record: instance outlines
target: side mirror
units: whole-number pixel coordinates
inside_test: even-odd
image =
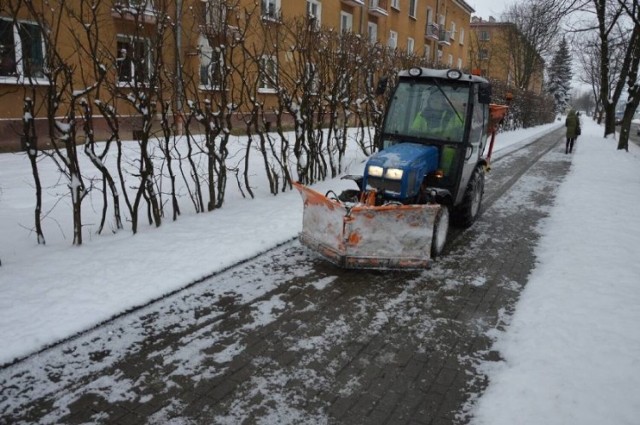
[[[492,89],[490,84],[488,83],[480,83],[480,84],[478,92],[478,100],[480,104],[491,104]]]
[[[375,94],[379,96],[384,94],[386,90],[388,83],[388,78],[386,77],[382,77],[378,82],[376,89]]]

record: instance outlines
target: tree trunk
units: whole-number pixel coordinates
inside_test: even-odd
[[[603,106],[604,112],[604,119],[605,127],[604,138],[610,135],[614,135],[616,130],[615,117],[615,104],[610,102],[606,102]]]
[[[24,104],[24,124],[23,131],[26,145],[25,146],[30,163],[36,191],[36,206],[34,212],[34,221],[37,240],[38,244],[45,244],[45,238],[43,233],[41,221],[42,203],[42,188],[37,165],[37,142],[34,123],[33,122],[33,102],[31,98],[26,98]]]

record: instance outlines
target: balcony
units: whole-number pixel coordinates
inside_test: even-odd
[[[364,0],[341,0],[342,2],[343,3],[350,6],[354,6],[357,7],[366,5]]]
[[[232,40],[239,40],[241,35],[239,28],[235,26],[227,25],[216,25],[204,24],[199,26],[199,30],[202,37],[204,37],[209,41],[213,43],[223,44],[228,43]]]
[[[433,23],[428,23],[426,27],[425,34],[425,38],[427,39],[434,40],[438,41],[440,39],[439,32],[439,27],[437,24]]]
[[[450,39],[451,41],[451,31],[440,30],[439,33],[438,45],[443,45],[450,46],[451,44]]]
[[[369,11],[368,9],[369,14],[377,16],[388,16],[388,6],[387,4],[388,0],[369,0]]]
[[[111,12],[112,17],[135,22],[147,24],[156,24],[156,12],[150,2],[135,0],[115,0]]]

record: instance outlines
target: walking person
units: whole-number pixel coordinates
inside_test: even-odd
[[[569,112],[567,117],[565,121],[566,131],[566,143],[565,154],[571,153],[576,139],[581,132],[579,119],[577,115],[575,110],[571,109]]]

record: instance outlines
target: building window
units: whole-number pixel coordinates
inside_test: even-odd
[[[280,4],[280,0],[261,0],[261,14],[263,19],[272,20],[278,20],[279,18]]]
[[[453,65],[453,55],[451,54],[448,55],[447,65],[450,67],[454,66]]]
[[[433,22],[433,12],[432,8],[428,7],[427,10],[427,24],[432,24]]]
[[[42,32],[39,26],[26,22],[17,22],[15,25],[11,20],[0,19],[0,82],[25,82],[32,78],[32,82],[38,82],[43,83],[45,76],[44,72],[45,68],[45,53]]]
[[[307,18],[315,20],[316,27],[319,27],[321,24],[321,15],[322,7],[321,3],[317,0],[307,0]]]
[[[457,67],[458,69],[462,69],[463,67],[463,63],[461,58],[459,58],[457,62]]]
[[[390,30],[388,42],[388,47],[391,49],[396,49],[397,47],[397,43],[398,35],[396,31]]]
[[[455,22],[452,21],[451,24],[451,33],[450,38],[451,40],[455,40],[456,32],[456,26]]]
[[[391,0],[391,7],[397,10],[400,10],[400,1],[398,0]]]
[[[488,41],[490,40],[490,36],[488,31],[480,31],[479,34],[479,40],[482,41]]]
[[[278,72],[277,67],[277,61],[275,56],[262,56],[260,60],[259,85],[259,92],[266,93],[273,93],[276,91],[277,83],[276,85]]]
[[[464,28],[462,28],[460,29],[459,44],[462,45],[464,44],[464,39],[465,33]]]
[[[414,50],[414,47],[415,43],[413,38],[409,37],[407,41],[407,53],[409,54],[413,54]]]
[[[377,24],[369,21],[368,26],[368,31],[369,41],[374,45],[377,41]]]
[[[351,32],[353,29],[353,15],[349,13],[342,11],[341,14],[340,21],[341,23],[340,28],[341,32]]]
[[[151,51],[149,41],[144,38],[121,35],[117,35],[117,56],[116,60],[118,77],[118,83],[125,85],[133,83],[139,84],[148,82],[151,62]]]
[[[199,45],[200,55],[200,88],[203,89],[215,90],[220,88],[222,84],[222,69],[223,61],[220,49],[216,47],[215,49],[210,46],[207,39],[203,37],[201,37]]]
[[[478,56],[480,60],[487,60],[488,58],[488,51],[485,49],[481,49],[479,50],[479,54]]]
[[[431,46],[429,45],[425,45],[424,48],[424,55],[426,59],[430,61],[432,59],[431,54]]]
[[[417,14],[417,4],[418,0],[410,0],[409,5],[409,16],[413,18],[416,18]]]

